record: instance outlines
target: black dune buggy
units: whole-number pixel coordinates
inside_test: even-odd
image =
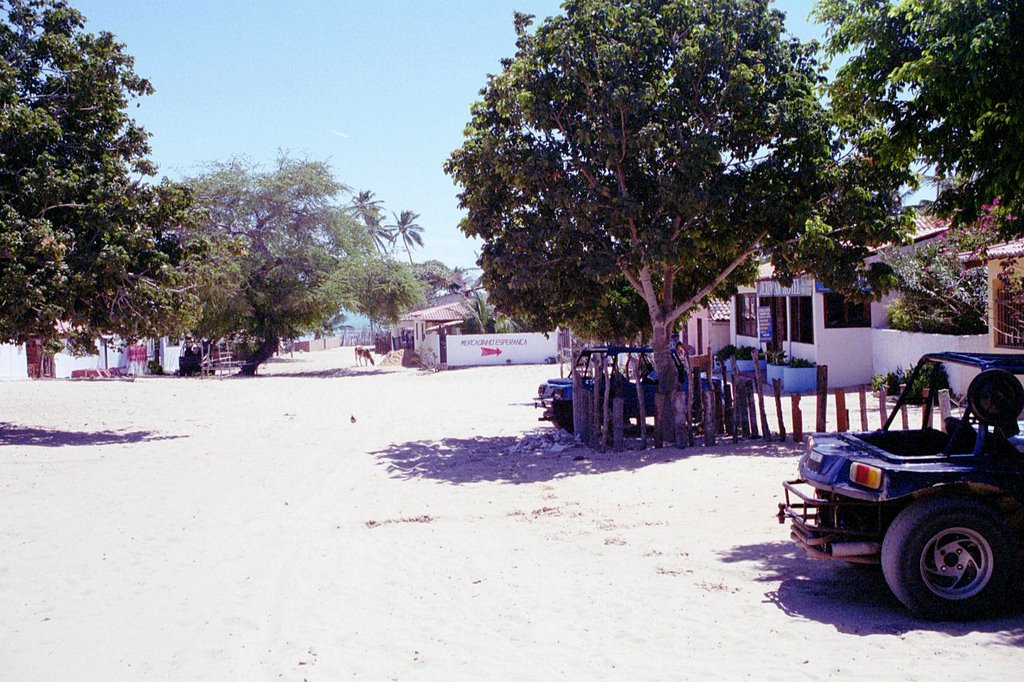
[[[648,346],[628,346],[610,345],[583,349],[577,357],[569,378],[550,378],[539,386],[534,406],[545,409],[540,421],[551,420],[554,426],[570,432],[574,432],[573,413],[573,374],[577,374],[585,388],[592,389],[594,382],[594,360],[598,366],[605,357],[613,370],[619,370],[627,357],[636,356],[641,390],[644,400],[644,413],[652,417],[655,412],[655,395],[657,391],[658,380],[651,358],[654,349]],[[627,420],[638,420],[640,413],[636,382],[623,380],[620,384],[613,386],[613,398],[619,392],[624,400],[624,415]],[[673,350],[671,354],[679,381],[679,391],[688,392],[685,366]],[[702,392],[707,389],[707,378],[701,377],[701,390],[695,392],[693,407],[694,415],[700,415],[700,404]]]
[[[1024,403],[1024,389],[1019,378],[1024,372],[1024,355],[945,353],[925,354],[907,384],[910,388],[926,363],[967,366],[981,371],[969,384],[962,415],[949,417],[941,430],[930,428],[902,431],[888,429],[908,397],[909,388],[902,393],[882,430],[861,433],[808,435],[805,452],[799,462],[799,479],[784,483],[785,501],[779,505],[779,523],[791,522],[791,538],[811,557],[881,565],[887,584],[895,595],[914,615],[937,619],[975,618],[995,614],[1021,586],[1021,551],[1024,532],[1024,443],[1018,422]],[[924,423],[930,424],[931,401],[926,401]]]

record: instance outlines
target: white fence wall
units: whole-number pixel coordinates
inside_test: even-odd
[[[467,366],[517,364],[539,364],[557,356],[557,333],[552,332],[547,335],[540,333],[475,335],[456,335],[447,337],[447,364],[452,367]]]
[[[0,344],[0,380],[23,379],[28,379],[26,347],[24,345]]]
[[[417,345],[417,351],[423,358],[430,357],[434,363],[440,363],[440,336],[435,333],[428,333]]]
[[[916,333],[887,329],[874,329],[872,341],[872,356],[873,370],[875,374],[891,372],[899,368],[911,369],[924,354],[932,352],[951,351],[980,353],[978,352],[992,352],[988,335],[953,336],[949,335]],[[957,394],[963,394],[972,379],[978,373],[975,369],[947,367],[951,390]]]

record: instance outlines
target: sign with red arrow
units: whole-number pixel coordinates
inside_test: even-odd
[[[492,356],[499,356],[502,354],[502,350],[498,348],[481,347],[481,357]]]

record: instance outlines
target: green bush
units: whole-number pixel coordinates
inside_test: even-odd
[[[743,346],[735,349],[735,356],[737,360],[752,360],[752,353],[757,349],[753,347],[749,346]]]
[[[787,354],[784,350],[778,349],[780,350],[768,350],[764,353],[768,364],[775,365],[786,365],[786,358]]]
[[[815,363],[802,358],[793,358],[789,361],[788,366],[792,368],[812,368],[816,366]]]
[[[938,373],[936,389],[936,395],[931,396],[933,403],[937,400],[937,394],[938,390],[949,388],[948,374],[942,364],[926,364],[910,388],[907,402],[911,404],[923,404],[923,391],[930,386],[932,375]],[[895,371],[884,374],[875,374],[871,381],[872,389],[876,391],[884,385],[888,396],[893,397],[898,397],[900,393],[900,386],[908,381],[912,371],[898,367]]]
[[[719,363],[723,363],[730,357],[736,353],[736,346],[732,344],[727,344],[718,350],[715,354],[715,358]]]

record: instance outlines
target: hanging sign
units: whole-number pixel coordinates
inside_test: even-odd
[[[773,323],[771,313],[771,306],[766,305],[758,306],[758,318],[759,340],[762,342],[771,342],[773,338]]]

